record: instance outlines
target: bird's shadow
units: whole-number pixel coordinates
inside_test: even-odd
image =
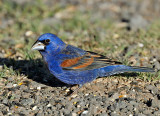
[[[0,58],[0,65],[6,65],[8,67],[12,67],[14,71],[18,72],[22,75],[28,76],[27,77],[27,78],[37,82],[43,84],[53,87],[62,87],[66,86],[67,87],[71,87],[71,86],[66,84],[62,82],[56,78],[51,74],[50,73],[43,61],[40,59],[35,59],[37,60],[32,59],[28,60],[18,60],[6,58]],[[123,74],[117,74],[117,76],[131,77],[135,77],[139,74],[137,73],[125,73]]]
[[[0,58],[0,65],[6,66],[8,67],[12,67],[12,69],[18,73],[20,73],[20,75],[24,75],[28,77],[27,78],[37,82],[43,84],[53,87],[57,87],[70,86],[60,81],[51,74],[50,73],[46,66],[45,66],[43,61],[40,59],[35,59],[37,60],[32,59],[28,60],[17,60],[6,58]]]

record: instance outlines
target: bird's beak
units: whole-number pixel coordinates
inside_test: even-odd
[[[38,41],[34,43],[31,49],[34,50],[45,50],[45,46],[42,42],[38,42]]]

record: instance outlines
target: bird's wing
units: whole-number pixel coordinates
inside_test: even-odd
[[[119,65],[123,63],[116,61],[115,61],[108,58],[102,55],[92,52],[87,51],[84,55],[78,57],[70,58],[72,59],[68,59],[62,60],[64,61],[60,64],[64,71],[65,70],[80,70],[78,71],[88,70],[100,68],[105,67],[111,65]]]

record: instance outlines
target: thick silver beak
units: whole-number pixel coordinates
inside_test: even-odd
[[[34,50],[45,50],[45,45],[41,42],[37,42],[34,44],[33,45],[31,49]]]

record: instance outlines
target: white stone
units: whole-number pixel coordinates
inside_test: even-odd
[[[81,113],[83,114],[87,114],[88,112],[88,110],[86,110]]]
[[[34,110],[38,109],[37,108],[37,106],[35,106],[31,109]]]
[[[17,85],[18,84],[13,84],[13,87],[16,87]]]
[[[37,90],[41,90],[41,89],[40,85],[38,88],[37,86]]]
[[[138,43],[139,48],[140,47],[144,47],[144,44],[142,43]]]
[[[47,106],[48,107],[49,107],[53,106],[49,103]]]

